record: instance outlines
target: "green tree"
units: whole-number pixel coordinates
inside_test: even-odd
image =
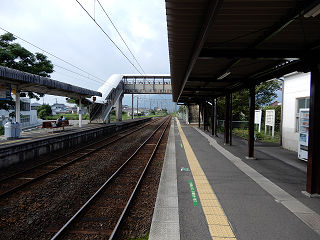
[[[52,110],[50,106],[51,105],[45,104],[43,105],[42,105],[36,108],[37,110],[37,116],[42,119],[44,119],[48,116],[51,116],[52,114]]]
[[[276,80],[264,82],[256,86],[256,104],[255,108],[258,109],[263,108],[263,107],[272,103],[277,96],[277,92],[280,88],[280,81]],[[238,92],[233,93],[232,106],[233,120],[247,120],[249,112],[249,89],[243,89]],[[220,97],[222,98],[218,98],[217,105],[217,111],[218,119],[224,119],[225,109],[225,97]]]
[[[180,107],[179,105],[178,112],[181,113],[185,113],[185,107],[181,105]]]
[[[15,105],[15,102],[11,99],[7,100],[0,100],[0,109],[3,109],[7,111],[10,109],[13,109]]]
[[[19,43],[15,43],[16,39],[12,33],[7,33],[0,36],[0,65],[11,68],[30,73],[38,75],[45,77],[50,77],[50,75],[53,71],[53,65],[50,60],[46,59],[48,57],[41,53],[36,53],[34,54],[23,47]],[[14,103],[12,100],[0,101],[0,109],[4,109],[8,110]],[[38,100],[43,94],[31,92],[28,92],[28,98],[35,98]]]

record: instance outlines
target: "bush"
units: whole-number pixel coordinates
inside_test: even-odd
[[[262,140],[264,137],[263,133],[261,132],[256,132],[255,134],[255,138],[258,140]]]
[[[41,110],[37,112],[38,117],[41,119],[46,119],[48,117],[47,113],[45,109],[41,109]]]
[[[233,130],[233,134],[237,136],[241,137],[245,139],[248,139],[248,130],[246,129],[242,129],[234,128]]]
[[[4,126],[0,126],[0,135],[4,135]]]
[[[51,105],[45,104],[44,105],[37,107],[37,116],[42,119],[44,119],[48,116],[51,116],[52,114],[52,110],[50,106]]]
[[[273,139],[271,135],[266,135],[262,132],[258,133],[260,132],[255,131],[255,140],[258,140],[262,142],[266,142],[279,143],[280,139],[280,135],[279,132],[275,132],[275,135]],[[246,139],[247,141],[248,137],[248,130],[246,129],[240,129],[234,128],[233,130],[233,134],[240,137]]]

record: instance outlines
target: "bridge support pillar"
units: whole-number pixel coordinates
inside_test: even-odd
[[[131,118],[134,119],[134,96],[132,93],[132,103],[131,107],[132,105],[131,114]]]
[[[122,100],[123,96],[122,94],[119,98],[118,102],[117,100],[116,109],[116,121],[122,121]]]

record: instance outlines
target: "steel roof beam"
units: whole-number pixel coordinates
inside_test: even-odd
[[[273,78],[278,78],[283,76],[289,73],[296,71],[309,71],[306,67],[306,65],[301,61],[294,61],[292,62],[274,67],[271,68],[265,71],[254,74],[248,77],[247,79],[252,80],[254,80],[260,82],[272,79]]]
[[[180,92],[178,96],[177,101],[179,101],[179,99],[183,91],[185,85],[196,62],[200,53],[201,50],[207,38],[209,31],[209,30],[213,23],[215,18],[215,16],[222,4],[222,0],[211,0],[210,3],[206,17],[200,31],[199,36],[195,44],[192,52],[192,56],[190,60],[180,88]]]
[[[184,91],[185,92],[204,92],[213,91],[226,89],[226,87],[211,87],[207,88],[209,87],[204,88],[194,87],[196,88],[190,87],[186,87]]]
[[[208,76],[191,76],[193,77],[189,77],[188,81],[193,82],[201,82],[208,83],[221,82],[221,80],[219,80],[213,76],[212,77]],[[227,78],[229,79],[225,79],[224,82],[231,83],[237,82],[238,81],[242,79],[241,77],[241,79],[235,78]]]
[[[240,83],[233,86],[228,87],[224,88],[230,92],[235,92],[240,90],[244,88],[244,87],[248,87],[252,84],[258,84],[261,82],[274,78],[280,77],[294,71],[307,71],[310,69],[307,69],[304,63],[300,61],[295,61],[285,65],[277,67],[278,68],[271,68],[266,71],[257,73],[242,79],[237,81]],[[194,93],[192,94],[188,93],[184,93],[181,97],[182,99],[190,97],[193,99],[195,97],[199,96],[199,95],[204,92],[200,91],[197,95]],[[212,91],[212,96],[215,97],[219,97],[225,95],[225,92],[221,92],[221,88],[220,91]]]
[[[202,50],[199,56],[199,59],[203,59],[226,58],[232,58],[230,59],[238,58],[242,58],[265,59],[292,59],[309,58],[316,57],[320,55],[320,51],[318,50],[311,51],[301,50],[284,50],[250,49],[241,49],[243,50],[235,49],[209,49],[207,48]]]
[[[298,18],[299,17],[303,15],[316,5],[319,4],[319,0],[315,0],[310,4],[306,4],[300,7],[295,9],[289,14],[280,22],[276,24],[265,34],[256,40],[252,47],[257,48],[280,32],[285,28],[292,22]]]
[[[311,4],[305,5],[298,9],[295,9],[295,11],[291,13],[284,17],[282,21],[273,25],[267,33],[266,33],[255,41],[249,49],[253,49],[258,47],[273,37],[281,31],[297,18],[302,15],[308,11],[317,4],[319,4],[319,0],[314,0]],[[218,74],[217,73],[217,77],[224,73],[228,71],[233,67],[237,65],[241,60],[240,58],[236,59],[230,64],[222,71]]]

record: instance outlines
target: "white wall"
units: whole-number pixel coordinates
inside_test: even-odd
[[[29,111],[21,111],[20,113],[23,115],[29,115],[30,119],[30,122],[27,122],[21,123],[21,127],[25,127],[37,125],[37,124],[41,123],[41,119],[38,119],[37,116],[37,111],[35,110],[31,110]],[[4,125],[5,123],[9,121],[9,113],[14,112],[14,110],[11,110],[7,111],[2,109],[1,111],[0,109],[0,125]]]
[[[298,134],[296,131],[296,118],[297,98],[310,97],[310,73],[295,73],[285,77],[284,83],[283,104],[283,112],[282,135],[282,143],[284,148],[294,151],[298,152]]]

